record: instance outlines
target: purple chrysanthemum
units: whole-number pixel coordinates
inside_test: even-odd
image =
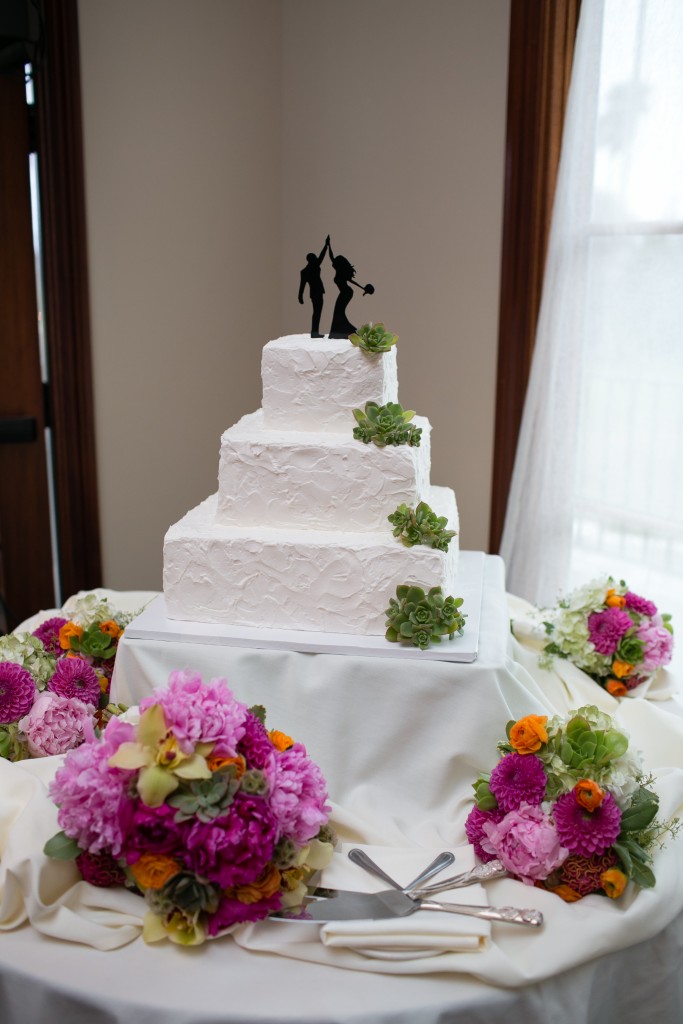
[[[521,804],[539,805],[544,798],[547,780],[543,764],[539,758],[532,754],[524,755],[515,752],[506,754],[498,763],[491,774],[489,787],[501,809],[506,813],[519,808]]]
[[[271,808],[279,823],[279,835],[292,839],[297,844],[304,845],[316,836],[321,827],[328,819],[330,808],[326,802],[328,796],[325,780],[319,767],[308,757],[305,747],[298,742],[288,749],[277,754],[275,776],[270,798]]]
[[[473,847],[476,855],[485,863],[495,859],[496,855],[483,849],[481,841],[485,836],[483,829],[484,823],[499,823],[502,819],[505,813],[499,808],[488,811],[482,810],[475,805],[470,812],[465,823],[465,830],[468,840]]]
[[[277,821],[263,797],[238,792],[226,815],[208,822],[201,822],[198,818],[192,821],[188,830],[183,860],[191,871],[218,885],[223,889],[252,883],[259,877],[270,860],[278,837]]]
[[[113,717],[107,725],[101,741],[92,740],[71,751],[50,786],[50,795],[59,808],[58,823],[68,836],[75,839],[82,850],[92,853],[107,851],[116,859],[120,854],[134,805],[128,794],[131,777],[135,774],[130,770],[110,767],[107,762],[123,742],[133,742],[135,738],[132,726]]]
[[[36,695],[36,687],[34,679],[28,670],[13,662],[3,661],[0,665],[0,724],[8,724],[16,721],[26,715],[33,703]]]
[[[611,655],[615,652],[620,640],[633,625],[633,621],[627,612],[617,607],[610,607],[600,612],[593,612],[588,618],[589,637],[597,652],[604,655]]]
[[[657,606],[651,601],[632,592],[628,591],[625,595],[625,607],[631,609],[637,613],[643,615],[650,617],[654,617],[657,613]]]
[[[182,751],[190,754],[198,742],[215,743],[214,754],[224,756],[235,756],[237,745],[244,733],[244,724],[248,709],[245,705],[236,700],[224,679],[215,679],[205,684],[199,673],[177,671],[170,674],[168,686],[140,702],[140,711],[144,711],[154,704],[161,704],[168,728],[172,730]]]
[[[86,704],[96,707],[99,703],[101,691],[98,677],[93,668],[81,658],[64,657],[58,661],[53,675],[48,684],[48,690],[68,698],[76,698]]]
[[[52,617],[43,622],[37,629],[33,631],[33,635],[39,639],[49,654],[56,656],[64,653],[61,647],[59,639],[59,634],[61,629],[69,620],[62,617]]]
[[[603,854],[618,837],[621,827],[621,811],[610,792],[605,792],[601,805],[591,812],[586,811],[578,802],[574,790],[559,797],[554,806],[553,815],[558,835],[562,844],[573,853],[586,857]]]

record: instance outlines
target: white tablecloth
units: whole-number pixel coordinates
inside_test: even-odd
[[[683,997],[678,969],[683,941],[683,856],[674,843],[656,858],[657,889],[634,892],[618,904],[596,896],[573,905],[506,879],[486,885],[489,903],[534,904],[547,915],[543,932],[530,934],[510,926],[494,926],[488,950],[399,963],[374,961],[347,950],[330,950],[315,941],[291,942],[280,937],[285,926],[258,926],[190,951],[168,946],[148,947],[139,939],[110,952],[52,939],[27,924],[0,936],[0,1020],[5,1024],[61,1020],[137,1024],[241,1024],[288,1021],[436,1024],[444,1021],[535,1024],[589,1022],[635,1024],[647,1016],[668,1023],[680,1020]],[[410,662],[183,645],[123,640],[117,659],[116,697],[129,703],[164,682],[172,669],[191,667],[210,677],[225,675],[238,698],[267,705],[270,724],[304,742],[325,773],[335,807],[335,819],[345,844],[371,843],[397,851],[421,849],[425,861],[433,851],[464,842],[463,823],[471,804],[471,783],[480,770],[492,767],[507,720],[533,712],[558,713],[591,701],[618,715],[656,775],[666,815],[683,806],[683,723],[647,700],[617,702],[581,675],[568,679],[538,670],[536,655],[512,638],[500,559],[488,558],[478,661],[472,665]],[[51,768],[35,765],[14,768],[39,777]]]

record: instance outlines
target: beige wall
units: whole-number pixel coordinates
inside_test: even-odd
[[[308,314],[295,300],[305,253],[320,246],[329,230],[335,247],[356,265],[358,280],[375,284],[375,296],[353,299],[352,320],[382,319],[399,334],[400,399],[433,422],[433,482],[455,486],[461,510],[463,547],[485,548],[487,540],[493,429],[509,0],[116,0],[82,0],[79,4],[98,461],[105,585],[122,589],[160,587],[163,533],[168,526],[215,488],[220,432],[260,403],[259,350],[269,337],[306,329]],[[325,318],[328,322],[335,293],[332,281]]]

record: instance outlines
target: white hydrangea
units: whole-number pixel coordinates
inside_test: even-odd
[[[43,689],[54,673],[56,663],[55,658],[48,653],[39,639],[28,632],[22,632],[0,636],[0,661],[6,661],[18,664],[29,671],[34,678],[39,689]]]

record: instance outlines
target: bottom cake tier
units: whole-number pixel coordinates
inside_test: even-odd
[[[168,617],[193,621],[381,636],[385,631],[385,611],[399,584],[413,583],[426,588],[441,586],[445,594],[454,594],[459,549],[457,536],[452,539],[447,554],[422,545],[407,547],[392,535],[389,523],[386,534],[222,526],[216,523],[217,495],[212,495],[169,529],[164,540],[164,592]],[[450,488],[432,487],[428,501],[435,512],[448,518],[450,529],[459,529],[454,492]]]

